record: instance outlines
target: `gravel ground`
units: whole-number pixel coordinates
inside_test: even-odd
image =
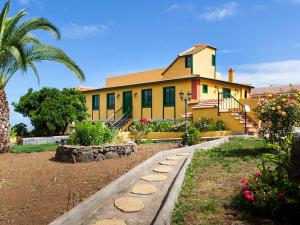
[[[138,146],[138,152],[127,157],[107,160],[96,162],[72,164],[62,163],[53,161],[54,152],[29,153],[25,154],[6,154],[0,155],[0,224],[29,225],[38,225],[47,224],[108,184],[137,165],[149,158],[158,152],[176,147],[175,143],[163,143],[161,144],[144,144]]]

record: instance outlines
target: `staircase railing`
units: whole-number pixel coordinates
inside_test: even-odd
[[[246,135],[247,133],[247,117],[248,119],[246,108],[244,104],[243,104],[228,92],[219,92],[218,90],[218,116],[220,116],[221,111],[236,112],[244,114],[244,131]]]
[[[112,123],[112,126],[116,128],[120,128],[119,129],[123,127],[132,117],[132,110],[129,110],[126,112],[120,117]]]
[[[111,123],[112,123],[116,120],[120,118],[123,114],[123,107],[121,107],[116,111],[114,111],[113,115],[110,116],[106,121],[106,122]]]

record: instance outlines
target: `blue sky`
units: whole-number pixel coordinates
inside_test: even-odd
[[[236,69],[237,81],[249,83],[259,86],[279,84],[300,83],[300,0],[243,0],[237,1],[213,0],[186,0],[182,1],[160,0],[112,0],[108,1],[100,0],[50,0],[12,0],[12,14],[23,8],[28,8],[29,12],[28,18],[42,16],[47,18],[59,27],[63,35],[62,41],[56,41],[47,33],[41,32],[37,33],[41,40],[60,47],[65,51],[79,64],[86,74],[86,82],[80,83],[75,76],[62,66],[55,63],[45,63],[38,65],[41,81],[39,86],[36,79],[31,73],[26,75],[16,74],[6,88],[9,102],[17,101],[31,87],[37,90],[45,86],[62,88],[83,85],[99,87],[103,86],[105,77],[156,68],[164,67],[171,63],[177,54],[197,43],[208,43],[218,48],[217,63],[218,71],[224,74],[231,66]],[[29,122],[11,108],[11,123]]]

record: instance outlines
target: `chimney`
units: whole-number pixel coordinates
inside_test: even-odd
[[[233,68],[230,68],[228,72],[228,81],[230,82],[234,82],[235,76],[235,72]]]

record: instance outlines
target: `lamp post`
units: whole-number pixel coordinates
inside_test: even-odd
[[[192,97],[192,94],[189,90],[186,96],[183,95],[185,95],[183,91],[181,90],[179,94],[180,96],[181,101],[184,101],[185,105],[185,116],[184,114],[185,122],[185,132],[184,136],[185,134],[184,145],[186,146],[188,145],[187,140],[189,135],[188,132],[187,114],[188,101],[189,103]]]

